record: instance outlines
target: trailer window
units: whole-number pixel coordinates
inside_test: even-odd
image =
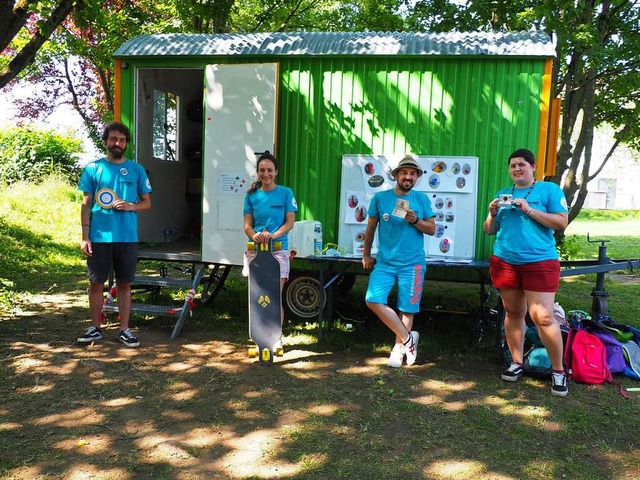
[[[156,159],[173,162],[178,161],[177,154],[177,131],[178,105],[179,97],[173,93],[154,89],[153,122],[153,154]]]

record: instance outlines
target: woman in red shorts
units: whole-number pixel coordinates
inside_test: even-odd
[[[497,235],[489,265],[493,285],[500,290],[505,310],[505,334],[513,361],[500,377],[506,381],[517,381],[522,375],[525,328],[525,317],[528,310],[552,362],[552,395],[566,396],[568,391],[563,362],[563,344],[560,328],[553,315],[553,306],[560,279],[560,268],[554,235],[554,230],[563,230],[568,225],[568,211],[566,198],[557,184],[535,180],[534,174],[536,167],[534,156],[528,149],[518,149],[509,156],[509,171],[514,184],[499,191],[496,197],[489,205],[489,213],[482,226],[486,234]]]

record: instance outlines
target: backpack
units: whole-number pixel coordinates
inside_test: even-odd
[[[613,381],[610,370],[607,365],[605,346],[598,337],[588,331],[572,328],[569,333],[564,355],[565,368],[574,381],[587,384],[601,384],[605,382],[613,383]]]
[[[635,342],[631,341],[621,345],[627,364],[625,369],[622,373],[626,376],[637,379],[640,379],[640,347]]]
[[[605,347],[606,355],[606,362],[611,374],[623,372],[625,368],[626,364],[621,343],[608,332],[603,332],[595,331],[591,332],[600,339]]]
[[[525,375],[540,379],[545,379],[550,377],[552,372],[552,365],[547,351],[544,347],[535,326],[531,325],[526,326],[523,354],[523,371]],[[503,325],[502,329],[501,348],[501,354],[504,361],[507,366],[511,363],[512,357],[507,344]]]
[[[602,314],[599,314],[597,322],[602,328],[610,333],[621,343],[625,343],[633,339],[634,334],[633,333],[628,325],[618,323],[612,318]]]

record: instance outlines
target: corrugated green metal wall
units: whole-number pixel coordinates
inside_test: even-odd
[[[477,258],[489,258],[492,240],[482,233],[481,224],[486,215],[488,203],[499,188],[510,183],[506,159],[515,148],[526,147],[536,152],[539,128],[543,61],[495,58],[447,58],[411,59],[396,57],[391,59],[366,57],[357,59],[315,58],[282,59],[279,110],[278,154],[282,162],[281,181],[294,189],[300,209],[300,218],[320,220],[323,224],[325,242],[337,240],[340,189],[341,158],[343,154],[378,154],[411,153],[425,155],[479,156]]]
[[[492,240],[480,230],[489,202],[498,189],[510,183],[506,159],[513,150],[522,147],[537,151],[544,59],[509,57],[410,57],[406,56],[318,57],[291,56],[259,58],[244,56],[240,58],[218,57],[132,59],[130,68],[123,71],[123,121],[132,125],[134,108],[133,87],[133,66],[156,67],[195,67],[216,63],[280,62],[277,155],[281,163],[280,182],[293,188],[300,208],[298,219],[314,219],[322,222],[325,242],[337,241],[340,188],[341,160],[343,154],[384,154],[411,153],[423,155],[475,156],[479,158],[476,259],[489,259]]]

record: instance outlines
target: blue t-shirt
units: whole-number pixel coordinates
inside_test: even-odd
[[[508,263],[517,265],[559,259],[554,236],[554,230],[544,226],[527,215],[519,208],[506,207],[500,208],[496,217],[497,227],[496,239],[493,252],[496,256]],[[526,200],[531,208],[547,213],[568,213],[567,202],[563,192],[557,184],[549,182],[538,181],[528,195]],[[496,198],[502,194],[511,194],[513,188],[513,202],[526,195],[530,187],[518,188],[509,187],[498,191]]]
[[[432,210],[430,200],[426,194],[412,190],[405,196],[398,195],[392,190],[386,190],[375,194],[369,207],[368,216],[378,219],[378,249],[377,260],[396,267],[425,264],[424,234],[408,223],[402,218],[392,215],[398,199],[409,202],[408,208],[414,211],[421,221],[435,216]]]
[[[268,191],[263,191],[259,189],[246,195],[244,201],[244,215],[252,214],[254,223],[253,227],[256,232],[267,231],[272,234],[286,222],[286,212],[298,212],[296,200],[291,189],[283,186],[277,185],[275,189]],[[286,233],[282,236],[272,240],[282,242],[282,250],[288,250],[288,234]]]
[[[119,211],[109,208],[103,208],[97,202],[96,194],[102,189],[107,188],[115,192],[117,197],[131,203],[137,203],[141,194],[151,193],[152,189],[146,172],[142,166],[128,159],[120,164],[110,162],[104,157],[86,165],[82,173],[78,188],[78,190],[93,195],[94,201],[91,211],[91,219],[89,237],[90,242],[104,243],[123,242],[129,243],[138,241],[137,211]],[[113,197],[107,193],[105,198]]]

